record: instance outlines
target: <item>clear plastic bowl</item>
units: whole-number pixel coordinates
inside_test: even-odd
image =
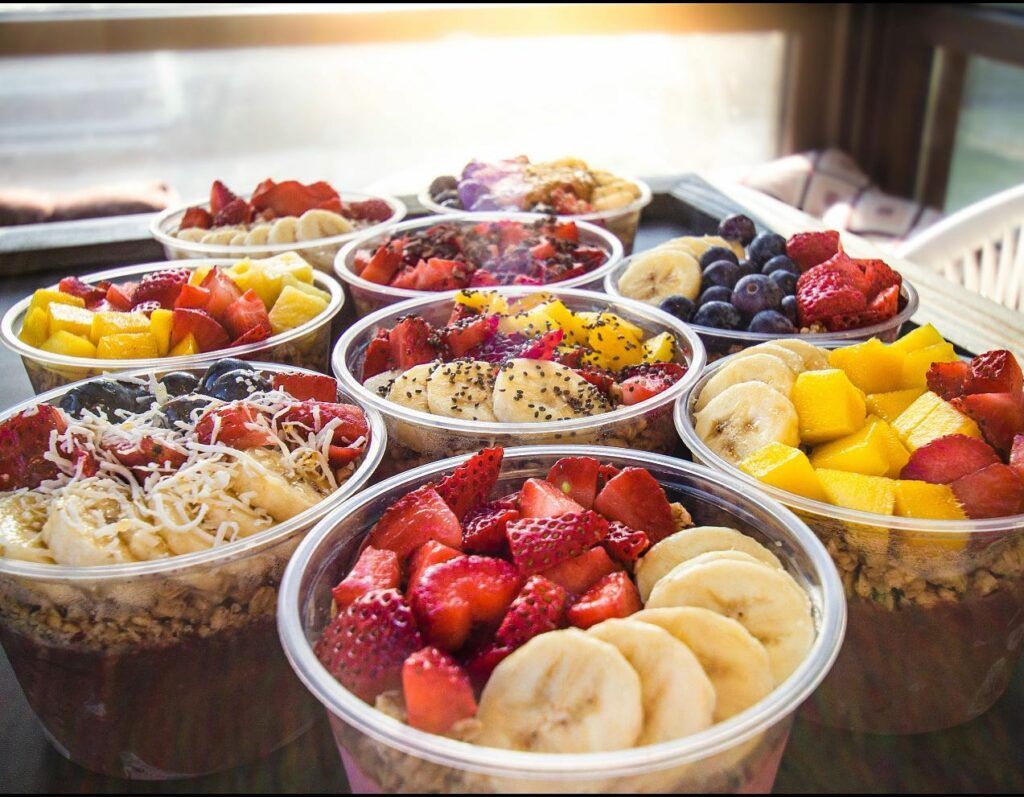
[[[748,490],[759,490],[793,510],[818,535],[836,562],[847,595],[849,620],[846,642],[834,669],[805,709],[805,715],[824,724],[872,733],[901,734],[935,731],[964,723],[984,713],[1004,693],[1024,644],[1024,515],[989,520],[947,521],[895,517],[857,511],[813,500],[763,484],[722,459],[699,440],[694,427],[692,405],[705,384],[728,361],[723,360],[711,367],[676,405],[677,430],[696,460],[745,483]]]
[[[400,222],[407,215],[407,208],[399,199],[386,195],[347,191],[342,195],[346,201],[363,201],[369,199],[379,199],[387,203],[392,209],[392,214],[387,220],[371,226],[330,237],[292,243],[243,246],[218,245],[187,241],[174,236],[185,213],[189,208],[198,207],[209,209],[208,201],[198,200],[185,205],[166,210],[155,217],[150,226],[150,233],[163,245],[167,258],[173,260],[195,258],[263,258],[291,251],[296,252],[322,272],[329,272],[339,249],[348,242],[369,233],[381,231]]]
[[[919,306],[919,296],[912,284],[904,278],[900,300],[905,304],[897,315],[885,322],[867,327],[839,332],[798,334],[799,338],[817,346],[831,346],[864,341],[877,337],[887,344],[897,339],[904,324],[912,318]],[[741,330],[724,330],[696,325],[692,325],[704,342],[709,354],[709,359],[713,360],[758,344],[788,337],[794,337],[793,334],[758,333]],[[612,296],[626,298],[618,289],[619,279],[632,261],[633,257],[624,259],[604,277],[604,291]]]
[[[161,560],[92,567],[73,567],[0,559],[0,640],[22,689],[50,741],[61,754],[88,769],[111,776],[138,779],[162,779],[193,776],[238,766],[275,750],[303,733],[315,718],[315,705],[289,669],[277,641],[274,627],[277,590],[286,564],[304,534],[322,517],[358,491],[372,476],[383,455],[387,433],[379,413],[364,406],[371,432],[370,444],[352,476],[332,495],[288,521],[242,540],[204,551]],[[39,403],[56,403],[70,386],[31,399],[0,414],[0,421]],[[304,370],[256,362],[265,371]],[[147,367],[127,373],[146,377],[155,372]],[[359,404],[347,393],[342,400]]]
[[[366,280],[356,274],[353,268],[357,252],[369,248],[375,249],[395,235],[433,226],[439,223],[462,223],[470,227],[482,222],[505,221],[532,222],[546,217],[541,214],[508,213],[461,214],[442,217],[434,216],[406,221],[386,231],[366,235],[349,243],[338,252],[334,267],[335,275],[347,284],[358,316],[362,317],[383,307],[408,299],[441,295],[435,291],[424,291],[390,287]],[[583,222],[578,224],[581,244],[602,248],[608,255],[608,261],[598,268],[577,277],[552,284],[552,287],[590,289],[600,290],[606,275],[620,262],[623,255],[622,245],[615,236],[593,224]]]
[[[74,382],[109,372],[141,368],[165,371],[187,369],[202,364],[207,366],[226,357],[281,363],[326,373],[331,341],[331,320],[342,310],[345,294],[336,281],[328,275],[314,272],[314,285],[331,296],[328,306],[321,314],[302,325],[259,342],[193,355],[147,359],[102,359],[73,357],[47,352],[27,344],[17,336],[32,298],[27,297],[10,308],[0,322],[0,339],[7,348],[20,355],[29,379],[37,394]],[[140,277],[145,274],[169,268],[179,268],[183,265],[174,261],[124,267],[86,275],[81,278],[87,283]],[[204,260],[187,264],[192,269],[208,266],[231,267],[235,260]]]
[[[845,615],[842,588],[827,553],[802,522],[777,503],[747,489],[744,484],[703,467],[656,454],[600,447],[548,446],[506,450],[495,496],[516,489],[525,478],[542,476],[557,459],[570,455],[588,455],[621,467],[646,467],[676,500],[682,500],[698,524],[733,526],[772,547],[811,599],[817,635],[812,648],[802,665],[764,700],[731,719],[692,736],[654,746],[593,754],[536,754],[480,747],[416,730],[383,714],[350,693],[318,662],[312,646],[331,619],[331,589],[350,568],[368,531],[390,503],[414,488],[434,480],[466,458],[450,458],[395,477],[367,489],[330,514],[303,541],[284,575],[279,600],[279,631],[287,657],[303,682],[326,708],[353,793],[570,792],[770,792],[797,707],[812,693],[834,661],[842,640]]]
[[[333,371],[348,391],[382,413],[389,430],[389,443],[380,474],[388,475],[455,454],[477,450],[485,445],[511,446],[571,443],[614,446],[664,453],[673,453],[679,443],[672,419],[672,403],[698,378],[705,364],[705,352],[699,338],[690,328],[660,310],[625,300],[614,301],[605,295],[594,292],[540,287],[491,289],[511,298],[540,292],[556,296],[573,311],[611,311],[654,335],[668,330],[679,343],[678,363],[688,365],[688,371],[678,383],[649,400],[585,418],[535,423],[505,423],[463,420],[429,414],[398,405],[363,387],[356,375],[360,372],[365,350],[379,327],[391,328],[403,316],[417,313],[436,326],[445,324],[454,303],[450,294],[413,300],[379,310],[350,327],[336,344],[332,358]]]
[[[652,201],[652,193],[649,185],[639,179],[626,178],[640,189],[640,196],[633,202],[628,205],[617,208],[574,215],[559,215],[557,218],[590,223],[607,230],[619,239],[626,255],[632,252],[642,210]],[[417,197],[420,204],[432,213],[446,215],[470,213],[477,217],[486,212],[475,212],[452,208],[436,203],[431,197],[428,189],[424,189]]]

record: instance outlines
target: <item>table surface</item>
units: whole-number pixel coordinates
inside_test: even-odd
[[[1024,754],[1020,751],[1024,730],[1024,671],[1019,665],[1006,695],[982,717],[951,730],[913,736],[872,736],[825,728],[797,718],[776,782],[777,792],[926,792],[931,793],[1024,792]],[[65,760],[45,740],[5,658],[0,651],[0,792],[174,793],[184,790],[199,793],[246,792],[348,792],[348,785],[325,719],[287,747],[249,766],[203,778],[155,783],[124,781],[97,776]],[[914,320],[938,318],[941,329],[956,342],[972,350],[984,349],[989,321],[1003,317],[1002,307],[970,296],[967,306],[981,317],[951,326],[951,316],[923,312]],[[681,232],[692,220],[681,219],[677,201],[661,193],[645,213],[636,248],[641,251]],[[717,186],[727,195],[756,211],[760,218],[784,234],[797,230],[820,227],[820,223],[784,206],[727,186]],[[0,406],[6,407],[33,395],[18,358],[6,350],[0,351]],[[53,273],[0,277],[0,313],[29,292],[56,280]],[[1003,333],[1014,337],[1012,347],[1024,352],[1024,324],[1018,315]],[[898,264],[920,286],[920,267]],[[945,296],[947,288],[926,282],[933,296]],[[964,291],[954,292],[963,307]],[[957,331],[970,333],[958,338]]]

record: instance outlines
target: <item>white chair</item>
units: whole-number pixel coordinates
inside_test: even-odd
[[[969,290],[1015,310],[1024,310],[1024,185],[1020,185],[967,207],[932,226],[899,248],[900,257],[930,268]]]

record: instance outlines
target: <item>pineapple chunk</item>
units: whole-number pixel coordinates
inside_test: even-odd
[[[920,388],[912,388],[907,390],[899,390],[890,392],[873,394],[866,397],[866,403],[869,412],[891,423],[923,394],[924,390]]]
[[[934,393],[925,392],[893,422],[893,429],[907,449],[911,452],[942,436],[960,434],[980,438],[980,430],[975,422]]]
[[[810,499],[826,502],[828,499],[810,462],[802,450],[774,442],[758,450],[739,463],[739,468],[763,483]]]
[[[286,252],[274,257],[252,261],[254,267],[265,271],[268,275],[282,277],[288,275],[305,284],[312,284],[314,275],[313,267],[299,255],[293,252]]]
[[[46,309],[35,307],[28,310],[21,330],[18,337],[30,346],[39,347],[49,336],[49,315]]]
[[[158,343],[155,337],[148,332],[109,334],[101,337],[96,347],[96,356],[101,359],[144,359],[160,357]]]
[[[834,350],[829,354],[829,364],[844,371],[854,385],[869,394],[895,391],[901,387],[902,365],[905,355],[892,349],[874,337],[866,342]]]
[[[62,330],[50,336],[39,348],[48,352],[73,357],[92,358],[96,356],[96,348],[88,338]]]
[[[894,515],[896,492],[895,481],[888,478],[824,469],[820,469],[816,473],[830,502],[834,505],[856,510],[886,515]]]
[[[109,335],[138,333],[149,332],[150,326],[150,320],[144,313],[136,312],[128,312],[106,311],[93,314],[90,337],[93,342],[98,345],[101,338]]]
[[[905,354],[916,350],[946,342],[942,336],[933,325],[927,324],[912,331],[890,345],[890,349]]]
[[[82,307],[60,303],[52,303],[48,306],[49,320],[49,329],[51,333],[63,330],[79,336],[89,337],[91,333],[93,318],[95,314],[91,311]]]
[[[189,332],[170,350],[168,356],[174,357],[179,356],[187,356],[199,353],[199,348],[193,334]]]
[[[269,313],[269,320],[274,334],[295,328],[314,318],[327,308],[327,302],[317,297],[306,294],[292,286],[285,286]]]
[[[167,356],[170,349],[170,341],[173,323],[173,311],[165,309],[157,309],[152,312],[150,316],[150,331],[157,343],[158,350],[161,357]]]
[[[815,445],[844,437],[858,431],[865,425],[866,409],[864,394],[853,384],[841,369],[826,369],[817,371],[808,371],[799,375],[795,381],[791,397],[799,416],[801,441],[806,444]]]
[[[50,304],[55,303],[65,304],[83,308],[85,307],[85,302],[83,298],[54,289],[38,289],[33,294],[29,307],[31,309],[36,308],[47,310]]]
[[[926,482],[913,480],[898,480],[896,484],[896,494],[895,511],[897,515],[904,517],[947,520],[963,520],[967,517],[949,485],[931,484]]]
[[[317,297],[329,303],[331,298],[331,294],[318,288],[311,284],[300,280],[290,274],[285,274],[281,276],[282,286],[291,286],[299,290],[304,293]]]
[[[887,441],[882,430],[876,425],[872,424],[851,435],[817,446],[811,454],[810,463],[816,469],[827,469],[851,472],[871,476],[885,476],[889,474],[890,466]]]
[[[658,363],[671,362],[674,358],[676,347],[676,342],[674,336],[667,332],[663,332],[658,335],[647,340],[643,345],[643,363]]]
[[[187,283],[193,286],[201,286],[202,283],[209,274],[213,267],[214,266],[198,266],[191,274]],[[249,261],[240,261],[240,262],[234,266],[236,267],[242,263]]]
[[[906,355],[902,365],[902,387],[907,389],[919,387],[923,388],[927,387],[927,374],[932,364],[940,362],[953,362],[959,359],[951,343],[942,343],[912,351]]]

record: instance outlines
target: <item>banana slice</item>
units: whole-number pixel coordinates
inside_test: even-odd
[[[390,390],[396,379],[403,373],[398,370],[389,370],[376,375],[365,380],[363,383],[364,388],[382,397],[387,397]]]
[[[229,245],[238,232],[237,228],[231,227],[222,229],[210,231],[201,238],[201,243],[215,245]]]
[[[245,245],[248,235],[248,233],[244,231],[240,231],[235,234],[229,241],[229,245],[234,246],[240,246]]]
[[[42,539],[39,530],[47,515],[45,508],[32,512],[17,493],[9,493],[0,500],[0,558],[52,564],[54,560]]]
[[[301,241],[308,241],[348,233],[354,228],[350,221],[339,214],[323,209],[310,209],[300,216],[297,223],[297,239]]]
[[[610,619],[591,627],[587,633],[616,647],[640,677],[645,723],[636,745],[657,744],[697,732],[711,726],[717,694],[695,654],[682,642],[666,631],[651,625],[633,622],[629,619]]]
[[[804,340],[790,338],[788,339],[780,339],[772,341],[772,345],[786,349],[799,355],[804,363],[804,370],[810,371],[828,369],[829,364],[826,352]]]
[[[195,227],[181,229],[173,236],[184,241],[195,242],[202,242],[208,233],[205,228]]]
[[[803,357],[795,352],[781,346],[774,342],[767,342],[740,351],[732,356],[732,360],[734,361],[757,354],[768,354],[776,357],[784,362],[794,375],[798,375],[806,369]]]
[[[259,224],[249,230],[247,234],[245,244],[250,246],[255,245],[263,245],[268,242],[271,226],[270,224]]]
[[[695,415],[695,432],[716,453],[731,463],[736,463],[773,441],[796,447],[800,445],[799,418],[793,403],[785,396],[766,384],[757,381],[734,385],[717,396],[702,410]]]
[[[40,533],[57,564],[74,566],[93,566],[131,562],[134,558],[124,540],[133,529],[134,519],[110,520],[120,514],[121,507],[115,500],[100,498],[94,498],[86,494],[66,493],[52,501],[49,516]]]
[[[277,219],[273,222],[269,231],[267,239],[267,243],[272,244],[289,243],[293,243],[297,241],[298,226],[298,220],[296,217],[288,216]]]
[[[784,397],[789,398],[796,378],[795,374],[782,359],[771,354],[759,353],[728,361],[706,384],[695,402],[695,411],[700,412],[716,397],[732,386],[750,382],[758,382],[763,383],[776,390]]]
[[[458,360],[440,365],[433,370],[426,384],[426,395],[430,412],[436,415],[461,419],[492,422],[496,420],[493,410],[494,366],[484,361]]]
[[[641,598],[646,602],[657,582],[680,564],[693,560],[708,552],[723,551],[741,552],[769,566],[782,569],[781,563],[772,552],[752,538],[734,529],[715,526],[699,526],[680,531],[655,544],[636,564],[636,579]]]
[[[814,639],[814,628],[809,598],[788,573],[759,563],[724,560],[696,564],[683,563],[657,582],[646,605],[649,609],[694,606],[707,609],[738,621],[766,648],[776,685],[780,683],[794,671],[809,651]]]
[[[630,748],[636,744],[644,725],[641,681],[636,672],[616,647],[576,629],[568,629],[539,635],[504,659],[493,672],[482,693],[477,716],[481,729],[475,741],[480,745],[514,750],[549,753],[586,753]]]
[[[637,256],[619,278],[618,289],[626,297],[656,305],[669,296],[680,295],[692,300],[696,299],[700,292],[702,276],[698,261],[691,255],[683,251],[654,249]]]
[[[611,407],[606,397],[592,384],[567,367],[550,361],[527,359],[513,359],[501,367],[496,378],[493,395],[493,413],[498,422],[540,422],[584,417],[609,411]]]
[[[437,363],[432,362],[418,365],[406,370],[394,380],[387,395],[388,400],[408,408],[426,413],[430,412],[427,394],[427,384],[430,376],[434,369],[438,367]]]
[[[713,718],[716,723],[726,720],[762,700],[775,686],[767,650],[739,622],[704,608],[685,607],[666,609],[649,609],[630,616],[630,621],[650,623],[663,629],[682,642],[694,653],[711,682],[717,697]]]

